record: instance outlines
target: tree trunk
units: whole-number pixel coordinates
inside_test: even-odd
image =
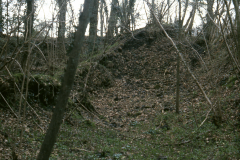
[[[186,29],[186,33],[189,33],[190,36],[192,36],[192,30],[195,16],[196,10],[198,6],[198,0],[196,0],[194,6],[193,4],[193,8],[190,14],[191,16],[191,20],[188,26],[189,27],[185,27]]]
[[[34,14],[34,0],[26,0],[27,4],[27,11],[25,25],[25,31],[24,35],[25,41],[26,41],[31,38],[33,30],[33,26]],[[23,70],[25,67],[26,63],[29,52],[25,51],[27,52],[23,52],[21,63]],[[30,44],[31,43],[27,44],[30,45]]]
[[[111,11],[109,21],[107,34],[107,38],[109,41],[112,37],[113,39],[114,30],[116,26],[117,20],[117,15],[116,11],[117,11],[116,7],[118,2],[118,0],[112,0]]]
[[[210,40],[211,38],[211,33],[213,30],[214,24],[212,20],[214,19],[213,7],[214,1],[215,0],[207,0],[207,12],[208,12],[206,17],[207,17],[206,36],[205,36],[207,40]]]
[[[103,8],[103,4],[102,0],[101,0],[100,11],[100,18],[101,32],[101,37],[103,37],[103,29],[104,19]]]
[[[3,14],[2,9],[2,0],[0,0],[0,34],[2,34],[3,30],[3,19],[2,12]]]
[[[233,0],[235,10],[236,16],[235,20],[236,18],[237,29],[237,53],[238,51],[237,55],[238,61],[240,64],[240,19],[239,6],[239,2],[237,0]]]
[[[84,5],[84,9],[79,19],[79,25],[77,30],[75,34],[75,39],[73,48],[70,52],[66,70],[63,79],[60,92],[58,97],[57,100],[56,107],[52,116],[52,118],[44,140],[41,147],[40,152],[38,155],[37,160],[48,160],[52,151],[54,145],[56,141],[57,137],[64,114],[67,104],[69,95],[71,91],[74,81],[74,79],[78,64],[80,56],[79,54],[82,48],[84,40],[86,28],[89,21],[90,9],[93,5],[93,0],[85,0]]]
[[[179,114],[179,110],[180,94],[180,57],[178,54],[177,59],[177,74],[176,79],[177,77],[176,88],[176,113]],[[179,32],[178,37],[180,43],[182,39],[182,24],[181,9],[181,0],[177,0],[179,1]],[[180,45],[179,47],[181,47]],[[181,48],[180,49],[181,51]]]
[[[97,47],[96,39],[97,35],[98,18],[98,12],[99,4],[99,0],[94,0],[94,2],[92,12],[90,19],[89,37],[88,49],[88,53],[91,54]]]
[[[66,57],[65,58],[66,53],[65,44],[65,36],[66,26],[65,28],[66,22],[66,18],[67,4],[67,0],[59,0],[57,1],[59,8],[60,12],[59,19],[58,34],[57,43],[57,54],[59,54],[59,57],[65,59]]]
[[[152,10],[151,19],[153,24],[157,23],[156,22],[156,21],[153,14],[155,14],[155,0],[152,0]]]
[[[128,2],[126,0],[122,2],[122,10],[120,24],[121,22],[120,33],[123,34],[124,33],[126,25],[125,22],[126,24],[127,15],[126,11],[127,12],[126,6],[127,8],[127,4]]]
[[[167,25],[169,23],[170,11],[170,0],[167,0],[168,11],[167,18]]]
[[[136,0],[131,0],[129,1],[128,14],[128,22],[129,22],[128,26],[129,28],[128,29],[130,30],[130,22],[132,22],[132,27],[134,24],[133,25],[134,17],[133,16],[134,8]]]
[[[25,26],[25,39],[31,38],[30,37],[33,31],[33,27],[34,11],[34,0],[26,0],[27,2],[27,16],[26,14],[27,19],[25,23],[26,23]]]
[[[184,11],[182,18],[182,24],[184,22],[186,15],[188,6],[189,0],[186,0],[185,4]]]

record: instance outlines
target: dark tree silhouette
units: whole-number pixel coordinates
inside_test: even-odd
[[[62,84],[59,95],[57,99],[56,109],[55,109],[48,129],[44,140],[41,147],[40,152],[38,155],[37,160],[48,160],[52,151],[54,145],[56,141],[58,133],[60,128],[67,104],[69,95],[71,91],[74,81],[74,79],[79,60],[80,57],[79,52],[80,52],[83,45],[85,34],[86,29],[89,22],[90,8],[92,8],[93,2],[93,0],[85,0],[84,5],[84,9],[79,19],[79,25],[77,30],[75,34],[75,39],[73,48],[70,52],[66,70],[63,79]]]

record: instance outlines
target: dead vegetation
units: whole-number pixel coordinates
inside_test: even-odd
[[[220,120],[216,118],[194,81],[190,77],[185,67],[181,64],[180,71],[180,107],[180,115],[175,115],[175,101],[177,53],[168,38],[164,36],[161,30],[156,30],[150,27],[136,31],[133,36],[122,35],[101,54],[81,62],[78,68],[73,90],[70,97],[62,131],[64,137],[54,151],[53,157],[71,158],[71,153],[83,159],[103,158],[101,159],[124,157],[128,159],[155,159],[162,156],[172,159],[195,156],[186,154],[180,155],[184,147],[188,151],[196,147],[205,147],[218,154],[204,153],[205,159],[220,158],[222,154],[227,156],[231,159],[237,159],[236,147],[231,154],[228,150],[220,153],[214,147],[224,141],[219,147],[224,149],[228,145],[238,146],[234,138],[239,134],[239,77],[228,56],[227,52],[220,48],[221,42],[209,46],[209,51],[201,38],[188,39],[180,43],[174,38],[178,45],[182,45],[181,50],[187,62],[204,88],[214,107],[218,106],[222,115]],[[44,70],[38,70],[39,74],[31,76],[28,83],[29,105],[35,110],[27,109],[27,121],[24,127],[26,134],[22,141],[26,157],[34,157],[39,146],[55,105],[54,101],[59,91],[62,70],[55,68],[56,74],[51,76],[44,74]],[[17,119],[9,109],[3,98],[4,97],[16,114],[20,96],[14,85],[22,86],[23,73],[14,73],[12,77],[5,75],[1,77],[0,87],[3,97],[0,97],[1,110],[2,114],[0,118],[2,130],[0,134],[3,142],[0,146],[0,152],[3,159],[12,158],[12,142],[8,137],[15,137],[16,133],[11,132],[11,128],[17,127]],[[90,132],[95,132],[98,138],[82,140],[79,146],[74,143],[78,136],[89,133],[83,128],[89,128]],[[141,155],[140,150],[144,151],[144,146],[151,144],[151,148],[145,148],[150,155]],[[25,159],[18,148],[14,150],[20,159]],[[102,138],[108,135],[114,143],[106,142]],[[167,33],[175,35],[175,31],[169,28]],[[159,152],[154,149],[159,145],[163,148]],[[199,128],[200,124],[207,118],[206,124]],[[121,141],[125,143],[118,146],[115,141]],[[64,129],[72,130],[72,133],[65,133]],[[202,143],[195,146],[197,138]],[[36,113],[39,117],[40,121],[35,121]],[[214,135],[220,129],[222,134]],[[71,140],[67,138],[65,134],[71,135]],[[108,148],[110,146],[114,147],[115,151]],[[170,151],[166,148],[173,147],[174,149]],[[197,155],[204,154],[200,150]],[[21,140],[13,139],[14,143]],[[79,116],[85,117],[83,121]],[[37,135],[31,136],[31,132]],[[126,145],[131,147],[126,149]],[[107,129],[108,133],[103,130]]]

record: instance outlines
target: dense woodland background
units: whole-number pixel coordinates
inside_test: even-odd
[[[38,0],[0,0],[0,141],[0,159],[109,159],[154,159],[158,160],[167,159],[235,159],[240,159],[240,95],[239,88],[240,60],[240,2],[236,0],[150,0],[85,0],[79,7],[79,14],[74,10],[75,0],[59,0],[50,2],[54,8],[47,17],[52,19],[48,20],[41,18],[42,7],[51,1]]]

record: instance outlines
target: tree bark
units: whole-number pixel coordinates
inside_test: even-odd
[[[66,26],[65,28],[66,22],[66,18],[67,4],[67,0],[57,0],[57,1],[59,8],[60,12],[59,17],[58,36],[57,41],[57,54],[59,54],[59,58],[60,57],[65,59],[66,52],[65,45],[65,36]]]
[[[99,4],[99,0],[94,0],[94,2],[92,12],[90,19],[89,37],[89,41],[88,52],[90,55],[97,47],[96,40],[97,34],[98,18],[98,12]]]
[[[52,151],[54,145],[56,141],[57,137],[64,114],[67,104],[69,95],[71,91],[74,81],[74,79],[78,64],[80,58],[79,54],[83,45],[85,34],[86,29],[89,21],[90,9],[93,5],[93,0],[85,0],[84,5],[84,9],[79,19],[79,25],[77,30],[75,34],[75,39],[73,48],[70,52],[66,70],[63,79],[59,95],[57,99],[57,103],[48,129],[44,140],[41,147],[40,152],[38,155],[37,160],[48,160]]]
[[[195,0],[195,5],[194,3],[193,8],[190,14],[191,16],[191,20],[188,26],[189,27],[183,27],[186,28],[186,33],[189,33],[190,36],[192,36],[192,30],[195,16],[196,10],[198,6],[198,0]]]
[[[128,29],[130,30],[130,22],[132,22],[132,28],[134,24],[134,17],[133,16],[134,8],[136,0],[131,0],[129,1],[128,14],[128,22],[129,22],[128,26],[129,28]],[[133,32],[133,29],[132,30]]]
[[[30,37],[33,31],[33,27],[34,13],[34,0],[27,0],[27,16],[26,14],[27,19],[25,23],[26,23],[25,26],[25,39],[31,38]]]
[[[116,26],[117,20],[117,15],[116,11],[117,11],[116,7],[118,2],[118,0],[112,0],[111,11],[110,15],[108,29],[107,34],[107,38],[109,41],[112,37],[113,39],[114,30]]]
[[[237,55],[238,61],[240,64],[240,19],[239,6],[239,2],[237,0],[233,0],[235,10],[236,16],[235,20],[236,18],[237,29],[237,53],[238,51]]]
[[[156,21],[153,14],[155,14],[155,0],[152,0],[152,10],[151,19],[153,24],[156,24]]]
[[[29,38],[31,38],[33,32],[33,28],[34,14],[34,0],[26,0],[27,4],[27,11],[25,25],[25,31],[24,36],[26,42]],[[27,58],[30,53],[28,52],[23,52],[22,57],[21,64],[23,69],[25,69]],[[30,47],[30,43],[28,43],[28,47]]]
[[[2,8],[2,0],[0,0],[0,34],[2,34],[3,30],[3,21]]]
[[[103,29],[104,19],[103,8],[103,4],[102,0],[101,0],[100,11],[100,22],[101,28],[100,26],[101,30],[101,37],[103,37]]]
[[[208,12],[206,16],[207,17],[206,36],[205,36],[207,40],[210,40],[211,38],[211,33],[213,29],[214,25],[213,21],[212,21],[214,18],[213,8],[214,0],[207,0],[207,12]]]
[[[178,54],[177,59],[177,72],[176,79],[177,77],[176,88],[176,113],[179,114],[179,110],[180,94],[180,57]],[[181,9],[181,0],[177,0],[179,1],[179,31],[178,38],[181,43],[182,31],[182,24]]]

